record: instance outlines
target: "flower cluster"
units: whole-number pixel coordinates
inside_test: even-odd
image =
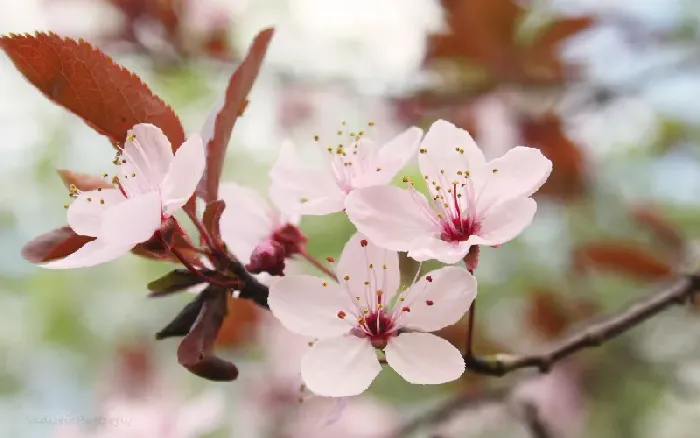
[[[300,374],[306,388],[317,395],[335,397],[358,395],[367,389],[386,363],[409,383],[438,384],[459,379],[466,367],[460,350],[431,333],[459,321],[470,308],[477,292],[475,247],[498,247],[521,233],[531,223],[537,207],[531,196],[548,178],[553,164],[536,149],[518,146],[488,163],[468,132],[439,119],[426,133],[413,126],[380,147],[361,131],[341,137],[350,139],[344,144],[315,137],[325,158],[322,170],[307,166],[288,143],[270,172],[270,203],[254,190],[232,183],[220,184],[218,199],[208,204],[201,221],[189,210],[188,214],[199,230],[202,247],[198,249],[172,215],[195,198],[195,190],[205,170],[205,154],[201,137],[193,135],[173,153],[166,136],[157,127],[143,123],[130,130],[114,161],[119,167],[112,188],[83,191],[71,185],[72,204],[68,207],[68,222],[74,233],[95,238],[67,257],[42,265],[47,268],[73,268],[106,262],[155,239],[189,270],[176,271],[149,286],[156,294],[165,294],[201,283],[209,284],[157,337],[186,336],[178,350],[178,360],[192,372],[216,380],[231,380],[239,374],[235,366],[211,355],[214,337],[224,318],[227,297],[232,289],[239,290],[238,296],[268,307],[288,331],[313,339],[301,362]],[[307,239],[298,227],[302,215],[322,215],[344,211],[358,230],[346,245],[333,271],[306,251]],[[419,262],[434,260],[450,265],[464,260],[465,267],[449,265],[420,276],[420,268],[411,284],[400,285],[399,250]],[[416,154],[428,195],[424,196],[409,178],[403,177],[404,189],[389,184]],[[297,256],[309,260],[327,275],[323,278],[305,275],[286,275],[286,260]],[[279,277],[268,289],[250,274],[264,273]]]

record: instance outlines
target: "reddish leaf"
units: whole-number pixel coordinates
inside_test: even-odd
[[[234,348],[246,345],[247,342],[251,340],[258,322],[260,321],[262,311],[256,304],[249,300],[243,299],[236,299],[229,296],[227,304],[227,313],[216,338],[216,346]]]
[[[585,163],[583,154],[577,145],[568,138],[563,130],[561,120],[555,115],[547,115],[534,120],[525,121],[521,126],[524,143],[529,146],[539,148],[553,163],[553,171],[547,182],[538,193],[542,193],[565,200],[576,198],[585,193],[587,183],[585,171]]]
[[[203,214],[202,222],[205,228],[209,233],[217,242],[221,242],[220,225],[220,220],[226,205],[223,200],[218,200],[208,203]]]
[[[426,60],[429,62],[438,59],[460,59],[473,62],[482,67],[497,81],[515,81],[523,83],[540,83],[559,82],[564,79],[565,70],[559,56],[559,46],[564,40],[590,26],[593,22],[592,18],[587,17],[567,18],[554,22],[547,28],[530,44],[524,45],[516,39],[520,18],[528,12],[514,0],[443,0],[442,5],[446,12],[450,32],[429,36]]]
[[[66,186],[75,185],[79,190],[86,191],[95,190],[99,188],[106,189],[112,189],[113,187],[110,183],[99,177],[72,171],[59,169],[57,172]]]
[[[37,237],[25,245],[22,249],[22,257],[31,262],[36,263],[40,263],[47,262],[65,257],[76,251],[87,243],[95,239],[94,237],[78,235],[68,226],[56,229]]]
[[[127,130],[139,123],[151,123],[161,128],[171,141],[174,150],[180,146],[184,139],[184,132],[179,120],[171,108],[153,93],[137,76],[116,64],[107,55],[83,40],[77,41],[54,34],[37,33],[33,35],[11,35],[0,38],[0,45],[20,72],[48,98],[79,116],[101,134],[106,135],[114,143],[124,142]]]
[[[253,41],[245,58],[230,78],[226,91],[222,107],[217,109],[207,123],[209,132],[203,132],[204,139],[207,143],[207,163],[203,177],[198,187],[198,193],[205,201],[209,202],[218,199],[218,187],[221,175],[225,153],[230,139],[232,130],[238,118],[243,112],[247,103],[247,97],[255,81],[273,35],[274,29],[269,28],[260,32]]]
[[[574,251],[574,263],[576,268],[583,271],[589,268],[593,268],[621,273],[638,279],[650,281],[666,278],[674,273],[673,267],[665,261],[658,258],[644,248],[630,242],[592,242],[579,247]]]
[[[639,205],[631,208],[631,213],[635,221],[640,225],[645,227],[654,233],[655,237],[675,251],[682,251],[684,241],[682,232],[679,228],[664,217],[663,213],[658,206],[652,205]]]
[[[535,327],[546,339],[555,339],[562,335],[569,326],[571,319],[570,313],[558,299],[555,293],[549,290],[537,289],[530,293],[529,309],[527,313],[527,318],[530,326]]]

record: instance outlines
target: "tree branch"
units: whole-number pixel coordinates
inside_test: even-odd
[[[547,373],[556,362],[586,348],[596,347],[638,325],[674,304],[683,304],[692,298],[694,294],[700,290],[700,275],[689,275],[681,278],[662,290],[639,302],[633,304],[619,313],[597,323],[593,324],[563,340],[553,347],[542,353],[526,355],[499,355],[491,357],[465,356],[464,358],[467,369],[475,373],[496,376],[502,376],[519,369],[528,368],[538,368],[540,372]]]

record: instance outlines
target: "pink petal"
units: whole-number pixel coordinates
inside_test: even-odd
[[[519,198],[511,200],[499,205],[490,210],[487,216],[481,221],[481,228],[478,236],[484,244],[492,246],[499,245],[511,240],[521,233],[532,221],[536,212],[537,206],[535,201],[531,198]]]
[[[433,123],[420,146],[423,151],[419,155],[418,159],[421,172],[427,179],[428,186],[433,197],[439,194],[435,187],[441,187],[443,196],[445,190],[452,186],[452,182],[463,180],[465,173],[472,169],[481,167],[485,162],[483,154],[467,131],[456,127],[452,124],[443,120],[439,120]],[[452,197],[446,197],[446,202],[453,206]],[[463,154],[458,150],[464,150]]]
[[[77,234],[96,237],[99,233],[102,225],[103,215],[108,208],[126,200],[119,190],[115,189],[108,189],[99,191],[95,190],[82,192],[71,204],[67,212],[67,218],[68,224],[73,230]]]
[[[333,397],[344,397],[358,395],[365,391],[381,370],[375,351],[368,340],[350,335],[318,340],[304,356],[301,363],[301,372],[302,378],[309,390],[318,395]]]
[[[370,158],[372,161],[371,165],[365,166],[366,171],[356,178],[357,181],[353,180],[353,187],[358,188],[389,184],[396,175],[415,155],[418,149],[423,132],[420,128],[412,127],[398,135],[385,144],[377,151],[375,156]]]
[[[552,170],[552,162],[543,155],[539,149],[519,146],[510,150],[502,157],[491,161],[485,167],[474,171],[473,175],[477,197],[477,211],[481,214],[486,214],[491,208],[515,198],[529,197],[539,189],[546,181]]]
[[[354,314],[355,305],[351,302],[348,294],[335,282],[323,280],[317,277],[304,275],[292,275],[281,278],[271,285],[268,299],[268,303],[273,314],[288,330],[301,335],[319,338],[337,337],[348,332],[356,324]],[[338,316],[341,311],[345,314],[344,320]]]
[[[414,241],[408,251],[408,256],[418,261],[425,261],[434,259],[446,264],[451,264],[456,263],[463,259],[467,254],[471,245],[480,243],[482,241],[476,236],[471,236],[468,241],[456,242],[450,242],[441,240],[437,235],[423,237]]]
[[[370,305],[365,300],[368,289],[371,297],[375,297],[376,290],[382,290],[384,294],[384,303],[388,302],[396,293],[400,285],[400,276],[398,252],[384,249],[377,246],[360,233],[356,233],[346,243],[337,265],[337,275],[341,282],[347,285],[353,296],[360,296],[364,307]],[[366,246],[362,246],[363,240]],[[372,269],[368,268],[371,263]],[[369,281],[369,285],[364,284]],[[348,280],[343,279],[347,276]]]
[[[271,169],[269,175],[272,185],[270,190],[275,192],[276,200],[287,198],[283,205],[286,212],[293,210],[303,214],[316,215],[324,215],[344,210],[345,193],[339,188],[333,175],[326,171],[321,171],[307,168],[301,164],[291,143],[285,143],[276,164]]]
[[[219,196],[226,204],[220,223],[221,234],[224,241],[232,252],[242,263],[247,264],[250,260],[250,256],[257,245],[261,243],[272,234],[276,225],[276,214],[262,196],[252,189],[240,186],[234,183],[220,184]]]
[[[433,213],[424,197],[416,191],[413,195],[409,191],[390,186],[379,186],[354,191],[347,196],[346,203],[346,213],[357,229],[378,246],[397,251],[405,251],[409,249],[415,239],[440,233],[440,228],[429,215]]]
[[[148,240],[161,225],[161,209],[160,196],[157,190],[144,195],[129,199],[108,209],[104,214],[102,228],[98,238],[102,239],[108,244],[124,246],[131,245],[132,247],[141,242]]]
[[[204,148],[201,137],[197,134],[194,134],[187,139],[176,152],[169,169],[162,184],[161,193],[164,210],[168,215],[172,215],[186,203],[195,191],[197,185],[202,177],[204,171],[206,158]]]
[[[465,268],[451,267],[446,267],[432,272],[423,277],[406,291],[403,295],[406,299],[402,304],[409,307],[411,311],[400,313],[399,322],[401,326],[425,332],[432,332],[453,324],[459,321],[468,310],[477,293],[477,281]],[[427,281],[426,277],[430,277],[431,281]]]
[[[124,157],[129,165],[133,166],[133,172],[143,175],[147,180],[151,190],[158,186],[163,180],[170,166],[173,156],[171,145],[168,139],[159,128],[151,124],[136,124],[132,129],[128,131],[127,137],[123,151]]]
[[[87,243],[75,252],[62,259],[39,265],[40,267],[48,269],[69,269],[87,267],[93,266],[113,260],[127,253],[134,245],[109,245],[103,241],[98,239]]]
[[[385,351],[387,363],[409,383],[420,384],[440,384],[458,379],[465,370],[465,364],[460,352],[447,341],[434,335],[426,333],[403,333],[396,337],[390,339]]]

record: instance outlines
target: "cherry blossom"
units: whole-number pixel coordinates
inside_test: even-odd
[[[341,211],[345,208],[345,198],[352,191],[360,188],[387,185],[415,154],[423,133],[421,129],[412,127],[392,139],[380,147],[362,133],[350,133],[349,142],[344,142],[335,138],[327,141],[323,138],[316,137],[317,143],[323,146],[326,155],[325,168],[321,170],[310,168],[301,162],[292,143],[284,143],[278,160],[269,173],[272,186],[290,200],[296,201],[298,212],[307,215],[323,215]]]
[[[161,130],[150,124],[138,124],[128,131],[126,142],[118,151],[114,163],[118,165],[118,175],[112,180],[116,188],[81,191],[71,185],[71,195],[74,199],[67,212],[68,225],[78,234],[97,238],[65,258],[41,265],[45,268],[58,269],[89,267],[115,259],[132,249],[136,244],[146,241],[160,228],[161,224],[181,208],[192,195],[204,171],[205,155],[202,141],[199,135],[193,135],[173,154],[170,143]]]
[[[517,146],[499,158],[486,163],[482,153],[467,131],[458,128],[446,121],[438,120],[431,127],[422,142],[419,151],[419,166],[430,192],[430,201],[415,189],[408,177],[403,179],[409,186],[407,190],[389,186],[366,188],[352,192],[346,202],[346,213],[358,229],[379,246],[398,251],[408,251],[409,256],[419,261],[435,259],[445,263],[455,263],[467,255],[472,245],[498,246],[514,238],[530,224],[536,211],[536,203],[531,197],[546,181],[552,169],[552,163],[537,149]]]
[[[329,282],[313,276],[299,275],[286,276],[271,285],[268,303],[272,312],[289,331],[318,339],[304,356],[301,363],[301,376],[309,390],[319,395],[333,397],[357,395],[366,390],[382,368],[376,352],[382,352],[386,362],[408,382],[419,384],[439,384],[457,379],[464,371],[465,365],[460,352],[445,340],[430,333],[458,321],[468,309],[476,295],[476,279],[463,268],[447,267],[432,272],[405,288],[400,288],[398,253],[375,246],[357,232],[346,244],[337,266],[339,283]]]
[[[307,239],[298,228],[299,216],[291,212],[292,208],[286,197],[273,187],[270,191],[270,197],[274,206],[270,205],[262,196],[252,189],[240,186],[234,183],[224,183],[219,188],[220,197],[227,205],[221,217],[220,228],[222,238],[233,254],[253,273],[268,272],[273,275],[281,275],[285,265],[285,259],[301,252]]]

